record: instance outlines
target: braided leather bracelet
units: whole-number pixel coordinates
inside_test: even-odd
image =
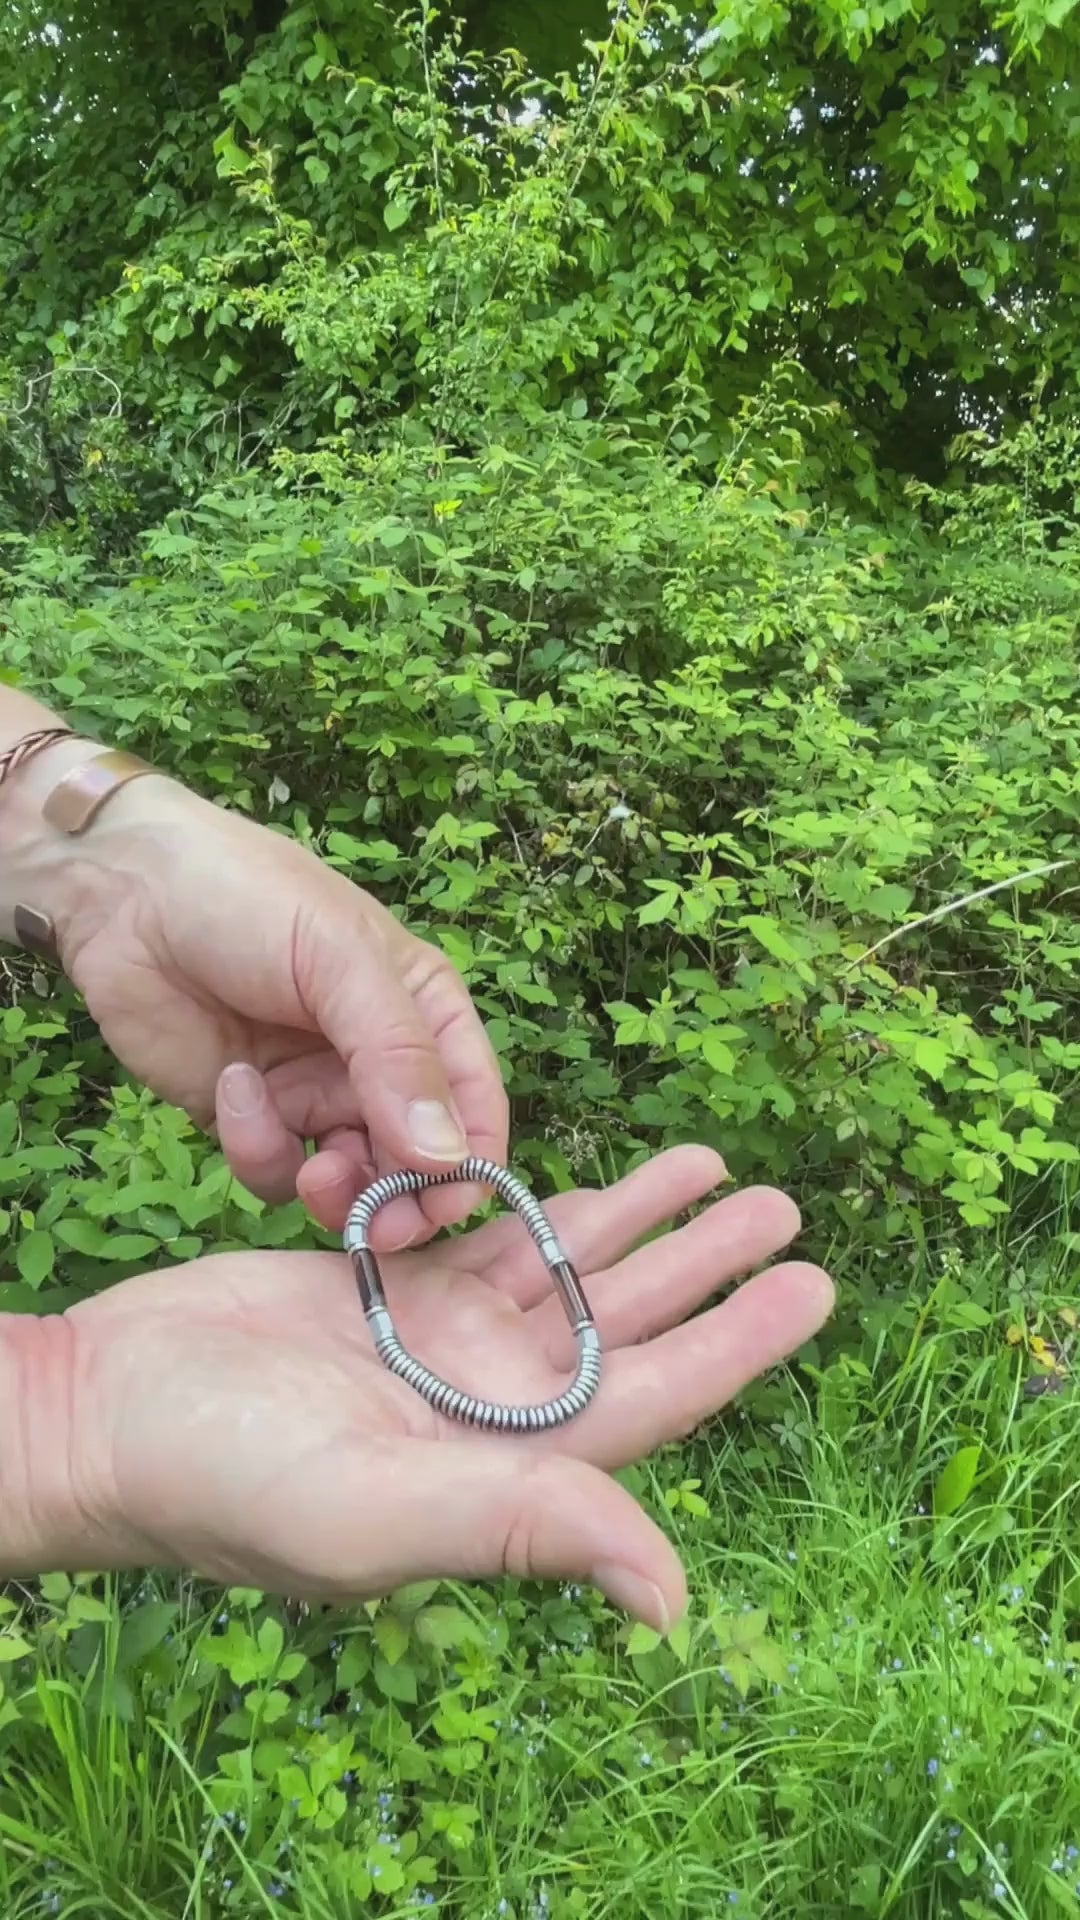
[[[475,1428],[502,1433],[534,1433],[560,1427],[585,1409],[598,1389],[601,1367],[601,1346],[591,1312],[579,1280],[540,1204],[519,1179],[495,1162],[471,1156],[454,1169],[434,1175],[402,1170],[379,1178],[360,1195],[349,1214],[343,1244],[351,1258],[361,1302],[379,1357],[391,1372],[415,1389],[439,1414]],[[368,1231],[376,1211],[396,1197],[458,1182],[488,1185],[519,1214],[546,1264],[577,1343],[578,1364],[574,1380],[560,1395],[539,1405],[517,1406],[477,1398],[449,1384],[406,1351],[399,1338],[387,1304],[377,1259],[369,1244]]]

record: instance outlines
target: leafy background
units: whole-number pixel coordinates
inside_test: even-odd
[[[839,1275],[839,1314],[794,1370],[755,1387],[730,1419],[631,1478],[688,1553],[695,1609],[671,1646],[620,1630],[588,1595],[430,1590],[345,1618],[155,1581],[138,1590],[58,1576],[9,1595],[0,1646],[0,1880],[10,1914],[350,1913],[563,1914],[1075,1912],[1074,1623],[1080,1612],[1070,1438],[1078,1107],[1076,318],[1077,27],[1067,4],[671,7],[402,9],[367,1],[146,8],[9,6],[0,33],[0,588],[3,674],[227,803],[304,840],[448,949],[482,1008],[514,1101],[514,1156],[542,1190],[610,1178],[669,1141],[715,1143],[737,1179],[775,1180],[802,1204],[808,1249]],[[124,1083],[72,996],[16,957],[4,961],[0,1015],[0,1298],[9,1311],[49,1311],[134,1270],[229,1245],[298,1246],[314,1237],[299,1208],[263,1209],[180,1117]]]

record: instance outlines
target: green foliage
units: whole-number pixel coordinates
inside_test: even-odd
[[[144,10],[71,0],[57,10],[24,0],[7,13],[0,53],[10,77],[0,151],[0,494],[22,526],[85,516],[111,551],[169,502],[283,444],[299,454],[346,421],[377,437],[429,402],[443,438],[473,444],[484,408],[529,434],[537,409],[636,418],[710,476],[730,458],[740,402],[758,394],[778,360],[797,366],[802,398],[819,411],[800,484],[872,498],[900,472],[940,481],[957,431],[1019,422],[1036,387],[1066,411],[1077,366],[1074,301],[1077,34],[1073,13],[1053,0],[1026,0],[989,20],[973,0],[886,9],[807,4],[790,13],[767,0],[714,10],[636,1],[608,21],[546,7],[475,5],[458,28],[443,7],[396,13],[375,0],[156,9],[150,35]],[[516,36],[533,65],[500,50]]]
[[[818,1378],[814,1415],[799,1392],[764,1383],[748,1400],[754,1416],[717,1429],[696,1449],[696,1477],[714,1523],[683,1502],[684,1459],[674,1450],[630,1483],[676,1533],[690,1570],[691,1615],[668,1640],[614,1623],[588,1590],[479,1592],[426,1582],[354,1611],[282,1609],[250,1589],[210,1594],[180,1582],[117,1585],[53,1575],[35,1596],[0,1595],[0,1888],[10,1920],[87,1911],[104,1920],[169,1920],[187,1903],[192,1914],[332,1920],[433,1910],[456,1920],[615,1920],[615,1916],[861,1912],[918,1920],[928,1913],[1074,1911],[1080,1820],[1074,1750],[1080,1701],[1080,1580],[1070,1510],[1076,1424],[1067,1399],[1032,1395],[1028,1354],[1009,1338],[1021,1301],[1043,1327],[1076,1325],[1072,1309],[1026,1274],[950,1264],[926,1274],[923,1301],[899,1295]],[[960,1435],[981,1442],[987,1479],[947,1521],[927,1510]]]
[[[80,721],[140,749],[202,789],[302,837],[444,945],[477,995],[515,1098],[517,1151],[549,1183],[621,1164],[688,1137],[718,1145],[737,1178],[774,1178],[807,1202],[820,1239],[857,1232],[882,1247],[916,1248],[941,1198],[958,1222],[984,1229],[1016,1203],[1034,1212],[1065,1191],[1077,1156],[1074,875],[1080,747],[1071,646],[1078,601],[1076,537],[1057,512],[1052,540],[1034,503],[1019,517],[1008,466],[961,495],[925,496],[933,537],[898,521],[888,531],[787,507],[745,475],[708,488],[628,431],[558,418],[545,449],[531,456],[495,443],[471,460],[423,444],[360,456],[346,436],[304,462],[281,455],[275,488],[253,474],[166,518],[129,574],[101,582],[61,549],[8,543],[8,663]],[[62,1040],[37,1129],[48,1166],[9,1158],[2,1190],[18,1205],[21,1278],[48,1278],[53,1225],[92,1263],[90,1218],[145,1236],[157,1207],[182,1257],[200,1245],[212,1192],[179,1193],[153,1142],[116,1199],[101,1168],[85,1201],[79,1132],[56,1126],[80,1094]],[[1050,472],[1053,437],[1023,454]],[[161,1125],[137,1101],[124,1126]]]

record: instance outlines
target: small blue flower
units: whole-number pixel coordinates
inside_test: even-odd
[[[928,1760],[926,1768],[927,1774],[931,1777],[936,1776],[939,1768],[939,1762],[937,1758],[932,1758]]]

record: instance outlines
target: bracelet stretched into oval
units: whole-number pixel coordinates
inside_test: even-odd
[[[359,1196],[351,1209],[344,1233],[344,1247],[352,1261],[361,1304],[379,1356],[385,1366],[420,1394],[440,1415],[478,1429],[502,1433],[536,1433],[560,1427],[583,1411],[598,1390],[601,1368],[601,1347],[591,1311],[577,1274],[538,1200],[515,1175],[491,1160],[471,1156],[449,1171],[432,1174],[404,1170],[380,1177]],[[406,1350],[398,1335],[386,1300],[379,1265],[368,1238],[371,1222],[379,1210],[396,1197],[454,1183],[480,1184],[490,1188],[521,1217],[543,1260],[573,1332],[577,1350],[577,1370],[566,1390],[541,1404],[520,1406],[474,1396],[442,1379]]]

